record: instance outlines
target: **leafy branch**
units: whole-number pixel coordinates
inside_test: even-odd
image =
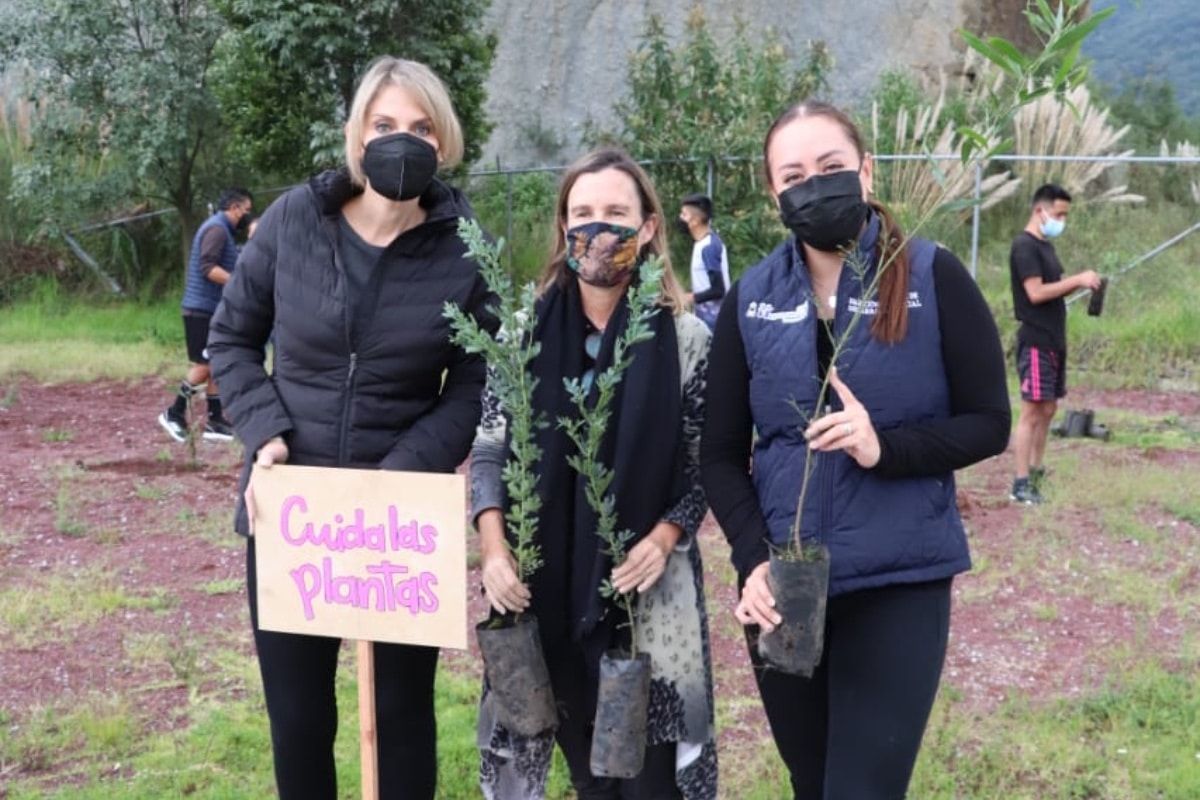
[[[1023,13],[1041,41],[1041,49],[1029,57],[1010,42],[997,36],[983,38],[961,28],[958,32],[967,45],[1001,70],[1006,79],[998,88],[990,88],[980,125],[959,127],[961,160],[965,165],[977,151],[989,158],[1012,146],[1012,139],[996,140],[996,132],[1006,127],[1020,109],[1042,96],[1051,94],[1070,106],[1068,93],[1087,79],[1088,65],[1079,58],[1083,40],[1116,11],[1115,5],[1096,12],[1083,19],[1088,0],[1063,0],[1053,9],[1048,0],[1031,0]]]
[[[557,423],[575,445],[576,452],[568,458],[568,464],[585,479],[585,499],[597,516],[596,534],[616,566],[622,563],[627,555],[627,546],[636,534],[630,529],[617,530],[615,499],[609,491],[614,475],[612,468],[601,462],[600,449],[611,418],[611,407],[617,387],[633,361],[632,346],[653,337],[650,320],[659,312],[660,279],[663,271],[660,257],[647,260],[639,269],[639,281],[630,286],[626,296],[630,307],[627,327],[615,340],[611,365],[596,374],[594,381],[596,392],[595,403],[589,403],[590,388],[577,378],[564,378],[564,385],[579,414],[576,418],[560,417]],[[633,632],[631,654],[637,655],[636,617],[634,592],[620,594],[608,578],[600,586],[600,595],[614,602],[625,611]]]
[[[783,554],[785,558],[801,561],[812,560],[817,556],[813,549],[805,547],[801,534],[801,526],[804,504],[809,490],[816,459],[820,454],[806,448],[800,491],[793,520],[789,547]],[[875,274],[863,291],[860,310],[853,313],[845,329],[837,337],[830,332],[833,348],[830,364],[835,367],[840,361],[851,335],[863,316],[861,309],[877,297],[879,282],[890,259]],[[800,416],[804,427],[808,425],[821,409],[829,410],[829,397],[830,377],[828,369],[821,379],[814,408],[811,414],[794,400],[790,403]],[[868,266],[858,249],[846,251],[844,265],[853,271],[861,286],[868,272]],[[819,298],[811,291],[808,299],[815,313],[819,306]]]
[[[501,474],[510,500],[505,520],[520,580],[525,581],[544,564],[536,536],[541,499],[537,492],[537,466],[542,454],[535,440],[535,432],[548,426],[545,415],[534,411],[532,400],[537,381],[528,368],[540,351],[540,345],[533,337],[535,286],[531,281],[518,289],[500,263],[505,241],[488,242],[476,220],[459,219],[458,234],[467,246],[467,255],[479,264],[481,275],[499,303],[489,309],[500,321],[500,333],[494,338],[471,316],[454,303],[445,302],[442,315],[450,320],[453,333],[451,341],[471,354],[481,354],[488,363],[488,387],[498,399],[508,418],[509,456]]]

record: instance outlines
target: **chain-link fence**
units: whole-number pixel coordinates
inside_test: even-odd
[[[1072,227],[1088,232],[1078,240],[1068,240],[1074,257],[1112,274],[1132,269],[1200,231],[1200,155],[1134,156],[1058,156],[1004,155],[964,166],[957,155],[875,155],[874,194],[888,204],[906,230],[948,243],[977,278],[982,266],[1004,264],[1010,238],[1026,224],[1032,192],[1043,182],[1061,182],[1074,196]],[[763,181],[761,158],[728,157],[642,162],[657,187],[669,222],[684,195],[702,191],[714,200],[715,226],[727,243],[735,276],[787,237]],[[460,181],[486,229],[505,238],[511,267],[523,278],[530,277],[546,259],[552,239],[556,186],[564,165],[533,168],[471,171]],[[178,239],[164,235],[164,227],[177,231],[178,222],[170,209],[147,212],[63,231],[62,238],[92,278],[115,293],[130,293],[129,281],[143,281],[147,275],[181,276],[181,265],[147,265],[147,260],[173,257],[160,246],[151,252],[147,243]],[[686,264],[692,244],[672,235],[672,256],[676,265]],[[282,187],[255,190],[259,214]],[[1153,227],[1156,241],[1123,235],[1122,226],[1133,226],[1140,234]]]
[[[1099,206],[1153,209],[1163,204],[1178,208],[1195,223],[1200,217],[1200,156],[1039,156],[1005,155],[963,166],[958,155],[876,155],[875,195],[890,206],[906,230],[942,237],[965,225],[969,234],[950,237],[967,245],[962,255],[973,276],[978,274],[981,255],[981,238],[995,219],[997,229],[1017,231],[1023,226],[1033,191],[1044,182],[1062,182],[1074,196],[1077,214]],[[680,197],[697,191],[710,195],[717,210],[715,224],[728,241],[728,228],[756,213],[769,218],[766,237],[750,242],[750,252],[734,256],[744,268],[774,247],[785,236],[762,179],[761,158],[723,158],[641,162],[657,184],[666,214],[673,217]],[[469,193],[483,222],[497,235],[503,235],[510,245],[510,257],[519,262],[529,254],[529,239],[539,248],[548,243],[557,178],[564,166],[508,170],[485,170],[469,173]],[[723,189],[739,183],[738,196],[753,195],[741,204],[732,204]],[[1169,247],[1197,230],[1194,223],[1162,243]],[[735,253],[736,237],[729,250]]]

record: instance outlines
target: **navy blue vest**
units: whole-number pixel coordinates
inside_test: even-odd
[[[860,467],[846,453],[812,454],[815,461],[800,521],[803,540],[824,542],[831,551],[831,595],[884,585],[945,578],[970,568],[967,542],[957,507],[954,474],[889,480]],[[808,449],[802,434],[818,400],[817,318],[809,276],[793,238],[743,275],[738,290],[740,328],[750,373],[750,401],[757,434],[753,454],[752,477],[773,543],[790,541]],[[882,344],[869,334],[876,309],[875,300],[864,295],[876,272],[879,220],[873,217],[859,245],[859,255],[844,266],[838,287],[834,327],[835,339],[850,331],[837,361],[839,377],[865,406],[877,431],[949,416],[949,394],[941,352],[941,339],[932,268],[936,245],[913,238],[909,246],[908,334],[895,345]],[[826,402],[835,411],[842,406],[832,389]]]
[[[221,298],[223,286],[207,279],[202,273],[200,265],[200,243],[206,231],[216,225],[223,225],[228,232],[219,262],[220,266],[232,273],[238,259],[238,251],[235,241],[235,228],[223,211],[219,211],[201,224],[194,237],[188,265],[182,304],[184,309],[212,314],[216,310]]]

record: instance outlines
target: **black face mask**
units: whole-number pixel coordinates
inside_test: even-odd
[[[436,149],[426,141],[409,133],[401,132],[374,139],[367,144],[363,157],[362,166],[372,189],[379,194],[393,201],[404,201],[419,197],[429,187],[437,170],[438,162]]]
[[[691,237],[690,225],[684,219],[677,217],[674,222],[676,230],[682,235]]]
[[[835,252],[857,240],[870,207],[864,200],[858,172],[854,170],[844,170],[828,174],[816,175],[787,189],[778,195],[781,219],[800,241],[820,251]]]

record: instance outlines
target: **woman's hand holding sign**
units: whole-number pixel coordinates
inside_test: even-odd
[[[268,468],[275,464],[287,462],[289,455],[288,447],[281,437],[274,437],[266,442],[257,452],[255,460],[255,467]],[[244,495],[249,523],[249,530],[252,537],[255,533],[255,521],[257,514],[254,498],[253,485],[253,473],[251,473]]]

